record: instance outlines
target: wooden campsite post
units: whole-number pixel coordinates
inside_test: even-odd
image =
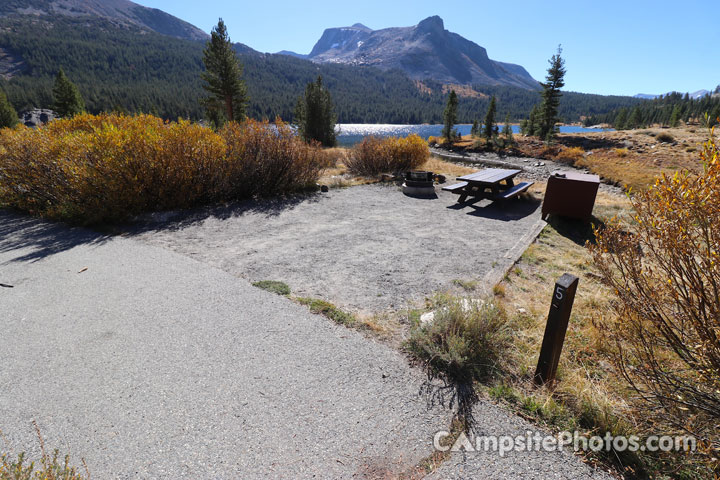
[[[536,384],[541,385],[553,381],[555,377],[576,292],[579,278],[566,272],[557,281],[554,289],[546,327],[534,379]]]

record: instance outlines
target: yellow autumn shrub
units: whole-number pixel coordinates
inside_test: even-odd
[[[351,150],[347,163],[348,170],[354,174],[371,176],[383,173],[396,173],[408,171],[417,168],[429,158],[429,150],[426,142],[419,135],[414,134],[404,138],[392,137],[380,138],[371,136],[366,138]]]
[[[700,174],[682,171],[670,176],[664,175],[650,188],[633,196],[634,221],[630,233],[620,224],[611,222],[599,235],[592,252],[604,280],[615,292],[617,317],[599,321],[610,346],[614,346],[614,357],[619,370],[637,393],[641,407],[648,417],[679,432],[693,433],[702,442],[716,467],[720,467],[716,453],[720,448],[720,150],[712,132],[701,156],[704,168]]]
[[[554,157],[555,161],[562,163],[566,163],[572,165],[576,162],[584,157],[585,151],[580,147],[569,147],[567,148],[562,148]]]
[[[120,220],[145,211],[179,208],[264,194],[276,194],[300,189],[314,183],[325,160],[319,148],[306,145],[281,123],[276,127],[266,122],[249,121],[241,125],[231,123],[218,133],[189,121],[167,122],[149,115],[128,116],[112,114],[98,115],[80,115],[70,119],[55,121],[40,129],[19,128],[0,130],[0,202],[38,215],[87,223]]]
[[[277,119],[271,128],[268,123],[249,120],[241,124],[229,123],[218,133],[227,145],[227,167],[230,171],[228,178],[234,179],[233,184],[228,187],[235,197],[245,197],[255,195],[271,195],[300,190],[313,186],[317,181],[320,169],[327,165],[329,154],[316,145],[308,145],[297,136],[288,125]]]

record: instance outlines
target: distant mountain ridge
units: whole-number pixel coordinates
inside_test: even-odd
[[[188,40],[204,40],[210,36],[200,29],[161,10],[142,6],[128,0],[0,0],[0,18],[12,15],[58,16],[72,17],[89,16],[103,18],[116,24],[125,25],[131,25],[162,34]]]
[[[187,118],[200,120],[204,114],[200,98],[206,94],[202,87],[204,32],[159,10],[148,9],[126,0],[0,0],[0,86],[18,112],[53,106],[52,87],[57,70],[62,67],[83,95],[88,111],[95,113],[103,111],[153,112],[167,119]],[[306,85],[320,74],[332,94],[338,119],[342,123],[440,123],[447,99],[448,83],[427,78],[415,80],[398,68],[379,69],[371,66],[340,62],[315,63],[306,59],[283,55],[264,54],[236,42],[234,47],[242,63],[249,96],[248,115],[256,119],[280,117],[291,121],[298,97],[305,91]],[[474,94],[462,97],[458,110],[458,121],[469,122],[485,114],[491,96],[497,96],[499,118],[509,115],[513,120],[525,117],[539,98],[534,89],[503,85],[468,84],[454,87]],[[637,104],[640,100],[627,97],[610,97],[564,92],[559,114],[567,121],[577,121],[590,110],[598,114]],[[431,46],[433,38],[451,43],[454,34],[444,31],[441,20],[432,21],[400,30],[401,37],[411,31],[417,33],[417,44]],[[329,34],[324,41],[328,47],[337,49],[358,34],[372,39],[378,37],[376,32],[359,23],[334,37]],[[504,72],[523,74],[523,67],[489,60],[483,59]],[[475,45],[458,36],[460,46]],[[321,42],[318,51],[328,52]]]
[[[306,58],[318,63],[338,63],[373,66],[384,70],[399,69],[415,80],[430,79],[450,84],[502,86],[512,86],[527,89],[537,89],[540,85],[522,66],[489,59],[486,49],[444,28],[444,21],[438,16],[432,16],[411,27],[398,27],[373,30],[364,25],[357,23],[349,27],[329,28],[324,31],[321,37],[307,56],[285,51],[280,53]]]

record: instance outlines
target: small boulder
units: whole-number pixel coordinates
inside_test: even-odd
[[[58,118],[58,114],[52,110],[46,109],[36,109],[38,108],[19,113],[19,118],[21,123],[28,127],[35,128],[48,123]]]
[[[421,325],[425,325],[433,323],[435,317],[435,313],[436,312],[432,311],[431,312],[427,312],[421,315],[420,320]]]

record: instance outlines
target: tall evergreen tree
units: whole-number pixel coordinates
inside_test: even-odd
[[[224,21],[220,18],[218,24],[212,29],[211,36],[203,52],[203,61],[206,71],[201,75],[205,83],[203,87],[210,95],[203,100],[209,120],[218,126],[226,121],[244,121],[247,102],[247,96],[246,87],[242,78],[242,67],[232,46]]]
[[[539,108],[539,104],[535,104],[531,110],[527,119],[523,120],[521,123],[521,131],[524,135],[529,136],[533,136],[537,135],[538,129]]]
[[[642,115],[639,108],[635,107],[631,112],[627,120],[625,127],[628,129],[634,129],[640,127],[642,122]]]
[[[564,85],[564,77],[566,70],[564,66],[565,62],[561,55],[563,49],[559,46],[556,52],[549,61],[550,66],[548,69],[545,83],[540,83],[543,89],[541,93],[542,99],[540,110],[539,127],[538,135],[542,140],[550,141],[554,137],[555,131],[555,126],[560,120],[558,116],[559,102],[562,95],[560,90]]]
[[[295,111],[295,120],[300,136],[306,141],[316,140],[325,146],[334,146],[336,142],[336,134],[335,129],[336,117],[332,100],[329,90],[323,86],[322,77],[318,76],[316,81],[307,84],[304,97],[299,97]]]
[[[670,118],[669,123],[670,127],[677,127],[679,124],[681,116],[681,109],[679,104],[676,104],[673,109]]]
[[[628,114],[626,108],[621,108],[618,112],[614,120],[613,124],[614,128],[618,130],[622,130],[626,128],[627,118]]]
[[[448,141],[452,141],[452,137],[454,136],[453,128],[457,121],[458,98],[455,91],[451,89],[443,115],[444,123],[444,127],[442,131],[442,136],[446,138]]]
[[[496,96],[495,98],[494,94],[491,98],[487,113],[484,121],[483,132],[483,136],[488,140],[492,138],[495,133]]]
[[[0,128],[13,127],[18,123],[18,118],[17,114],[15,110],[8,100],[6,95],[2,89],[0,89]]]
[[[471,130],[470,132],[472,137],[478,136],[480,128],[479,124],[477,119],[475,119],[472,125]]]
[[[61,67],[57,74],[52,92],[53,93],[54,103],[53,107],[60,117],[66,118],[74,116],[83,112],[85,108],[84,102],[77,88],[69,79]]]
[[[513,143],[514,141],[512,127],[510,123],[510,119],[509,115],[506,115],[502,132],[504,136],[506,141],[509,143]]]

